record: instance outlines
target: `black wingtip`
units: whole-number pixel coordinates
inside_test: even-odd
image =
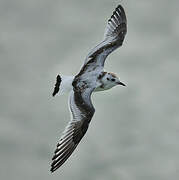
[[[50,172],[53,173],[54,173],[56,169],[55,169],[53,164],[54,162],[51,164]]]
[[[115,16],[114,15],[118,16],[122,16],[121,17],[125,23],[126,19],[125,11],[122,5],[118,5],[113,12],[112,16],[109,18],[108,22],[112,21],[111,20],[111,19],[115,19]],[[117,13],[118,11],[119,15]]]
[[[52,166],[50,170],[51,174],[54,173],[55,170],[54,170]]]
[[[121,9],[124,10],[123,6],[120,4],[116,7],[116,11],[117,9]]]
[[[53,97],[59,92],[60,86],[62,80],[60,76],[61,75],[57,75],[56,80],[56,82],[53,93],[52,94]]]

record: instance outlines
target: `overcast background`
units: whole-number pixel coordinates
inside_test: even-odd
[[[115,8],[122,1],[110,0],[30,0],[0,0],[0,123],[0,180],[30,180],[35,179],[50,180],[110,180],[179,180],[179,49],[179,0],[123,0],[122,3],[126,11],[128,22],[128,33],[122,47],[109,56],[105,67],[107,71],[116,72],[127,87],[117,87],[105,92],[96,93],[92,96],[96,111],[86,135],[69,160],[52,175],[49,170],[52,156],[59,138],[70,117],[67,105],[67,95],[60,97],[51,97],[57,73],[69,75],[78,73],[86,55],[102,38],[106,22]]]

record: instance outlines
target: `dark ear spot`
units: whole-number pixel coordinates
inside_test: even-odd
[[[101,73],[98,77],[98,79],[101,79],[102,77]]]

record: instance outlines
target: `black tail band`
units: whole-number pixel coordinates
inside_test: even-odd
[[[60,76],[61,75],[57,75],[56,80],[56,82],[52,96],[54,96],[59,92],[60,86],[62,80]]]

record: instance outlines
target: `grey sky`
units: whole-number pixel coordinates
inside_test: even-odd
[[[75,1],[71,0],[36,0],[0,0],[0,79],[1,83],[0,90],[0,119],[1,123],[0,130],[0,179],[7,180],[55,179],[65,180],[70,179],[77,180],[105,180],[109,179],[118,180],[177,180],[179,176],[179,146],[178,142],[179,132],[179,100],[178,96],[179,88],[179,53],[178,49],[179,45],[179,1],[155,0],[134,0],[122,1],[128,20],[128,33],[122,47],[109,56],[105,67],[107,71],[116,72],[127,86],[126,88],[116,88],[93,95],[93,102],[97,110],[86,135],[72,156],[58,171],[51,175],[49,170],[52,156],[59,137],[70,117],[67,106],[67,95],[60,97],[52,98],[51,95],[57,73],[69,75],[78,72],[88,52],[102,39],[107,19],[111,16],[114,9],[121,1],[95,0],[88,1],[80,0]]]

